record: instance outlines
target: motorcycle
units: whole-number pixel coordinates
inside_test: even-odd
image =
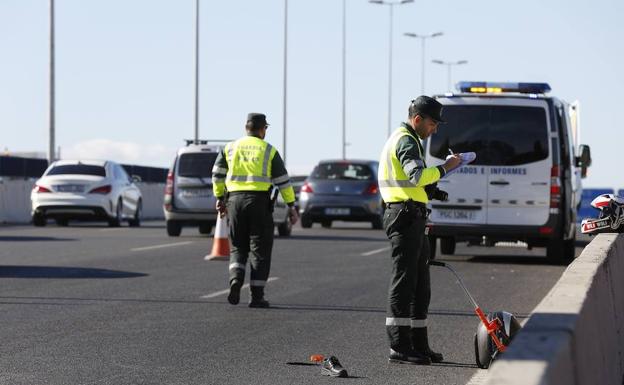
[[[584,234],[594,235],[594,234],[611,232],[624,233],[624,198],[611,194],[602,194],[597,197],[591,202],[591,206],[599,210],[599,214],[598,218],[587,218],[582,220],[581,225],[581,232]]]

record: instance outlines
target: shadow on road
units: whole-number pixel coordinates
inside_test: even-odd
[[[289,237],[280,237],[279,240],[295,240],[318,241],[354,241],[377,242],[388,242],[387,239],[353,236],[342,236],[320,235],[298,235],[292,235]]]
[[[472,256],[463,261],[452,259],[436,258],[436,260],[455,263],[460,262],[484,263],[491,264],[506,264],[529,265],[551,265],[555,266],[560,265],[541,256],[528,256],[524,255],[520,256],[516,255],[507,255],[502,254],[498,255],[490,255]]]
[[[67,238],[62,238],[43,236],[0,236],[0,241],[19,242],[52,241],[75,241],[75,239]]]
[[[475,364],[460,363],[444,361],[445,362],[437,363],[433,363],[432,366],[445,367],[452,367],[465,368],[478,369],[479,367]]]
[[[112,278],[131,278],[147,276],[148,274],[104,269],[92,268],[69,267],[33,266],[4,266],[0,265],[0,278],[48,278],[64,279],[87,278],[111,279]]]

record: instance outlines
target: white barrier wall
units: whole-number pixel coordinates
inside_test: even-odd
[[[0,180],[0,223],[28,223],[32,220],[30,216],[31,208],[30,194],[34,184],[34,180]],[[163,204],[164,184],[141,183],[137,185],[141,190],[143,198],[143,219],[163,219],[164,217],[162,208]]]
[[[490,385],[572,384],[576,385],[611,384],[624,384],[624,234],[600,234],[585,248],[581,255],[569,266],[555,286],[534,310],[529,320],[505,353],[492,367],[483,383]]]

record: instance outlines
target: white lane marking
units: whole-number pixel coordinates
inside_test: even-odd
[[[377,249],[363,253],[359,254],[362,256],[368,256],[380,253],[391,249],[392,248],[388,246],[383,248]]]
[[[217,297],[221,295],[227,294],[229,293],[229,289],[225,289],[227,290],[223,290],[208,294],[200,297],[201,298],[212,298]],[[274,281],[279,279],[279,277],[271,277],[266,281],[269,282]],[[248,288],[250,284],[245,284],[240,288],[243,289]]]
[[[135,248],[131,249],[131,251],[141,251],[157,249],[185,245],[190,244],[195,242],[192,241],[185,241],[187,242],[182,242],[167,244],[158,245],[150,246]]]
[[[121,227],[116,227],[114,228],[110,228],[100,229],[100,231],[105,232],[118,231],[126,229]]]

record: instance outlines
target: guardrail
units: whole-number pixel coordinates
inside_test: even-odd
[[[505,353],[493,365],[482,383],[489,385],[549,385],[622,384],[624,379],[624,234],[600,234],[586,247],[582,253],[566,270],[558,282],[534,310],[530,318]]]
[[[0,223],[29,223],[31,220],[31,205],[30,194],[35,182],[35,179],[14,179],[0,178]],[[165,186],[164,183],[137,183],[143,197],[143,219],[164,219],[163,209],[164,191]]]

